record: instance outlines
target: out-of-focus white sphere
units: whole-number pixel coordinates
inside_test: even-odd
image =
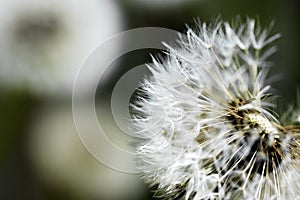
[[[300,115],[299,113],[296,117],[296,122],[300,123]]]
[[[78,69],[89,53],[105,40],[122,30],[123,23],[121,14],[115,1],[111,0],[84,0],[80,1],[68,0],[49,0],[45,1],[37,0],[0,0],[0,83],[8,87],[24,87],[38,93],[54,95],[71,95],[73,83]],[[121,44],[105,51],[102,56],[111,51],[118,55]],[[81,88],[89,87],[90,80],[87,79],[86,85]]]
[[[42,181],[59,190],[67,191],[71,194],[82,199],[109,199],[113,200],[126,199],[142,199],[147,189],[139,178],[137,174],[129,174],[118,172],[103,165],[89,154],[80,141],[79,136],[77,135],[70,105],[55,105],[39,110],[33,122],[32,131],[30,136],[28,145],[30,154],[37,173]],[[118,159],[122,161],[125,166],[131,163],[127,163],[118,155],[113,155],[107,149],[103,148],[103,152],[109,155],[111,159]],[[87,117],[84,122],[86,125],[86,132],[90,131],[90,121]],[[113,126],[113,121],[102,119],[106,126]],[[114,128],[111,128],[111,131],[118,131]],[[86,107],[83,105],[82,110]]]

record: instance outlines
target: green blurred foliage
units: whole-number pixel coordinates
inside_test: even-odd
[[[34,106],[34,99],[28,92],[21,90],[14,91],[5,89],[0,87],[0,114],[1,112],[0,119],[1,128],[0,141],[0,167],[1,164],[7,156],[7,155],[18,142],[18,138],[22,137],[22,134],[25,134],[28,124],[28,119],[32,110]]]

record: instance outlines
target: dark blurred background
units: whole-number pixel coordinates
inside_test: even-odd
[[[47,1],[46,6],[42,2],[31,0],[1,0],[0,5],[0,41],[0,74],[0,143],[0,199],[19,200],[40,200],[61,199],[96,200],[151,199],[152,193],[136,174],[126,174],[109,169],[96,160],[88,153],[80,142],[76,132],[72,118],[71,102],[72,82],[78,67],[90,51],[112,34],[128,29],[151,26],[168,28],[182,32],[186,29],[186,24],[193,27],[195,18],[208,23],[218,17],[227,20],[235,19],[238,14],[241,18],[252,17],[260,21],[261,26],[267,27],[274,19],[275,23],[272,33],[281,33],[282,37],[275,42],[278,50],[270,59],[272,63],[271,74],[279,74],[279,79],[272,85],[276,94],[280,95],[279,106],[295,103],[297,91],[300,85],[299,49],[300,45],[299,5],[297,0],[253,0],[249,1],[233,0],[159,0],[121,0],[117,1],[105,0],[91,0],[74,3],[76,0]],[[110,109],[110,97],[115,84],[124,73],[133,67],[151,61],[150,54],[157,54],[159,50],[145,49],[128,53],[119,59],[114,70],[107,73],[104,83],[97,89],[96,104],[107,112],[104,122],[108,126],[115,127]],[[121,43],[115,50],[117,55],[122,47]],[[114,138],[125,144],[127,139]],[[92,31],[100,34],[90,35]],[[77,66],[72,68],[67,65]]]

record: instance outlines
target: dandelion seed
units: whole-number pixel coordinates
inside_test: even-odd
[[[154,59],[154,64],[149,67],[153,75],[141,84],[143,95],[131,106],[135,113],[141,113],[133,117],[133,124],[136,129],[136,135],[145,139],[137,145],[138,166],[146,182],[157,188],[155,196],[168,199],[300,199],[300,148],[299,137],[300,129],[294,126],[286,126],[279,121],[272,110],[275,106],[271,101],[272,95],[268,93],[270,86],[265,84],[268,71],[267,59],[275,49],[269,44],[279,37],[279,34],[268,36],[268,32],[256,26],[254,19],[249,19],[246,24],[241,24],[235,28],[227,22],[220,22],[215,26],[210,26],[198,24],[197,31],[193,31],[189,27],[186,35],[182,37],[177,47],[167,46],[169,50],[166,59],[158,61]]]

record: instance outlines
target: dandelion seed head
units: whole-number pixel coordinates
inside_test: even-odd
[[[279,37],[279,33],[269,37],[268,31],[262,29],[256,25],[254,20],[248,19],[245,24],[241,23],[234,28],[230,23],[220,21],[211,26],[205,24],[197,23],[196,30],[188,29],[185,35],[181,35],[180,40],[176,46],[167,45],[169,51],[166,59],[153,59],[153,64],[148,66],[153,75],[141,84],[142,92],[146,97],[140,96],[132,106],[133,110],[141,115],[135,115],[132,120],[137,136],[144,139],[137,147],[137,154],[138,166],[146,182],[157,188],[155,196],[170,199],[300,199],[299,129],[281,124],[272,111],[274,104],[270,101],[272,95],[268,93],[270,86],[265,83],[269,69],[267,60],[275,49],[269,44]]]
[[[2,38],[0,42],[0,80],[1,84],[8,88],[19,88],[28,90],[39,95],[58,96],[66,97],[71,95],[74,81],[76,74],[82,62],[90,53],[94,49],[113,34],[119,32],[122,28],[122,18],[118,8],[115,2],[108,0],[90,0],[84,1],[62,0],[41,1],[35,0],[2,0],[0,3],[0,37]],[[90,86],[91,76],[89,76],[82,87],[82,92],[85,92]],[[114,54],[118,54],[119,45],[115,45],[109,52],[114,52]],[[105,58],[106,52],[102,52]]]

